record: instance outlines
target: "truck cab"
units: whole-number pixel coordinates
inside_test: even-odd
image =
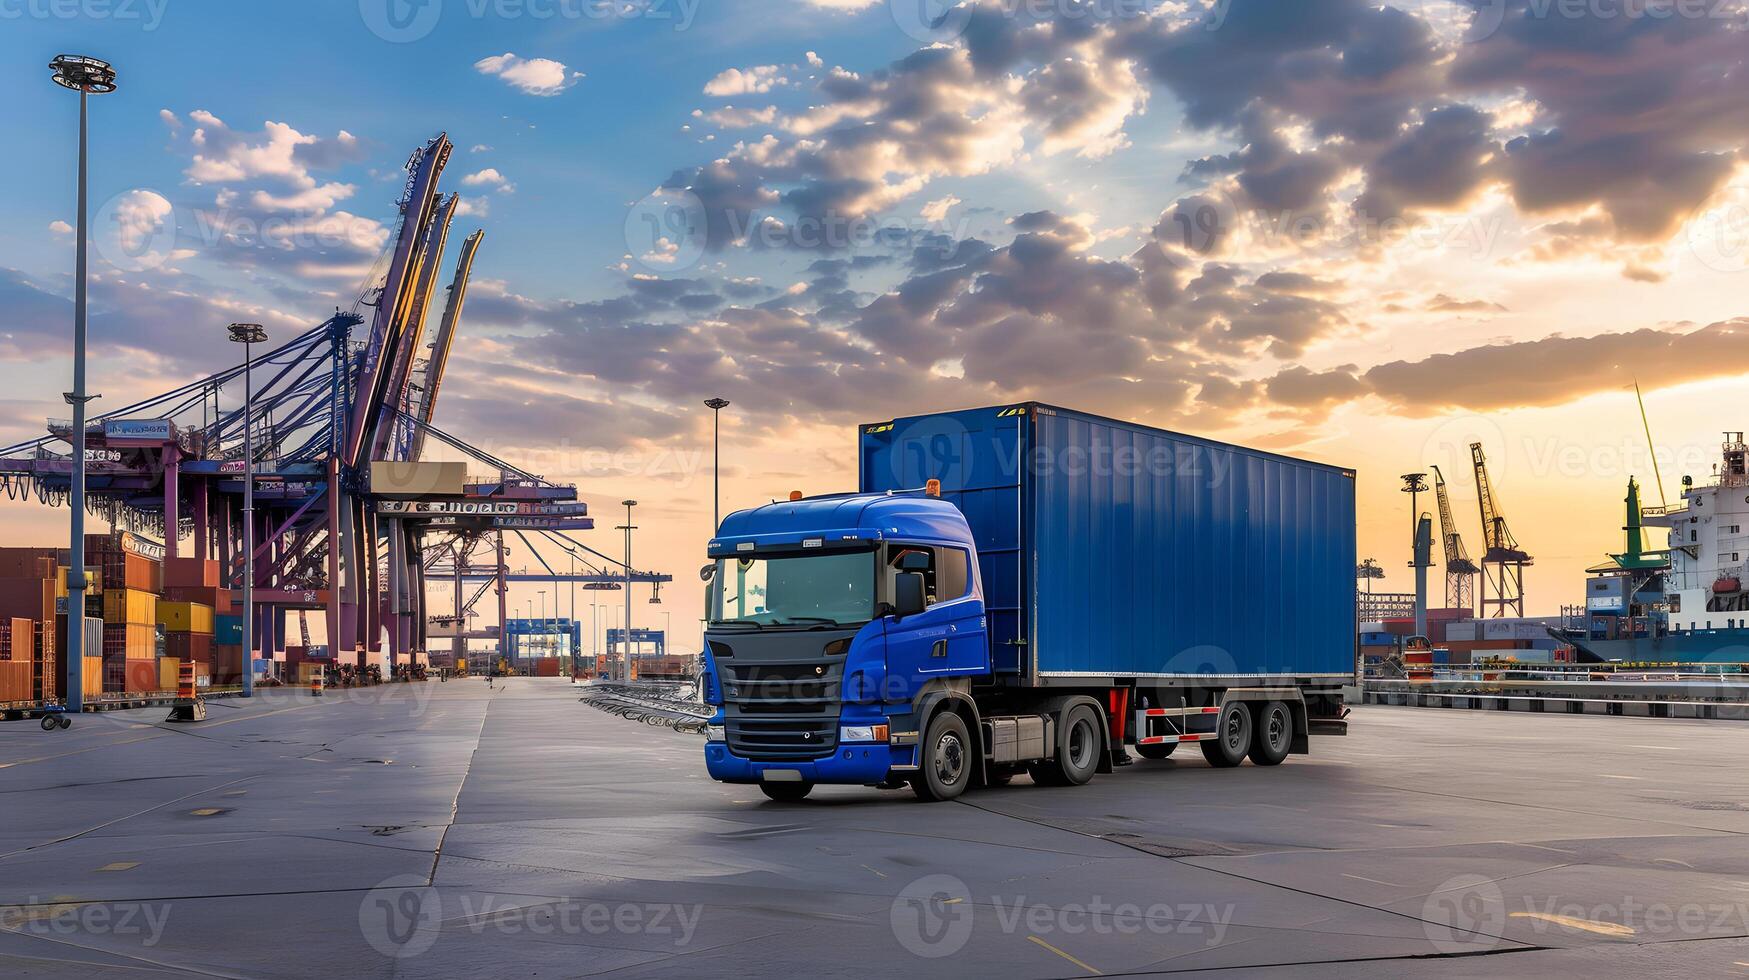
[[[896,785],[919,773],[917,717],[927,704],[991,676],[991,663],[976,545],[966,519],[953,504],[924,492],[841,495],[784,501],[730,515],[712,540],[704,686],[707,702],[720,708],[711,724],[705,762],[714,779],[759,784],[773,799],[800,798],[816,783]],[[970,737],[941,746],[940,775],[953,783],[969,780],[979,759]]]

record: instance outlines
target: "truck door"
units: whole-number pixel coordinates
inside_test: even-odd
[[[906,698],[933,678],[988,674],[990,669],[988,643],[985,633],[985,613],[971,554],[962,548],[915,545],[891,545],[888,550],[884,573],[888,579],[887,594],[891,594],[891,577],[904,570],[923,573],[928,607],[923,612],[886,625],[888,678],[908,678]],[[892,691],[888,697],[898,696],[900,691]]]

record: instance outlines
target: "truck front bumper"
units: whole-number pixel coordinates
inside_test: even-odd
[[[759,783],[769,781],[802,781],[821,784],[871,785],[886,781],[896,768],[907,769],[914,767],[915,746],[880,743],[842,743],[831,756],[805,761],[756,761],[737,756],[722,742],[708,742],[705,751],[707,769],[712,778],[725,783]]]

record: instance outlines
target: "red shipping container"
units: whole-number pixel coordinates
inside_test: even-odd
[[[238,645],[220,645],[216,644],[211,647],[212,657],[209,670],[213,685],[233,685],[241,683],[242,660],[242,647]]]
[[[124,690],[128,693],[150,693],[160,690],[160,680],[158,662],[154,657],[145,659],[127,659],[123,661],[125,673],[125,683]]]
[[[52,621],[55,616],[56,582],[51,578],[0,578],[0,617],[15,617],[31,619],[40,622],[45,620]]]
[[[181,632],[166,632],[165,637],[165,656],[180,660],[192,661],[203,665],[211,663],[213,658],[213,638],[211,634],[201,634]]]
[[[219,563],[214,560],[202,560],[191,558],[180,558],[166,561],[163,568],[163,585],[167,588],[180,588],[180,587],[213,589],[219,586]]]
[[[9,547],[0,549],[0,578],[54,578],[58,564],[56,548],[24,548]]]
[[[560,677],[560,662],[557,657],[539,658],[535,662],[535,677]]]

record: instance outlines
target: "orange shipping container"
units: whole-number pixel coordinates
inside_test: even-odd
[[[28,660],[0,662],[0,703],[26,701],[33,700],[32,679],[32,664]]]
[[[87,657],[83,659],[82,690],[86,698],[95,698],[103,693],[103,679],[104,673],[102,657]]]
[[[178,690],[181,661],[171,657],[166,657],[157,661],[159,674],[159,682],[160,690],[173,691]]]

